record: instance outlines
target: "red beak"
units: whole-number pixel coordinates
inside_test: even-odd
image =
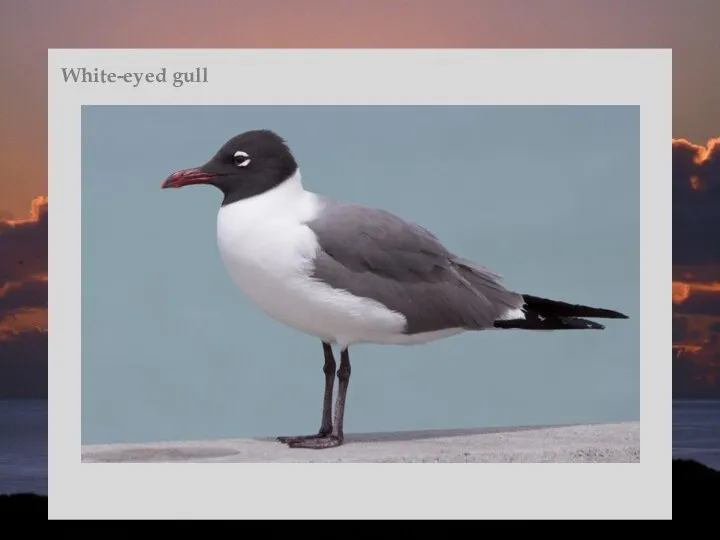
[[[162,183],[161,187],[162,189],[171,188],[178,188],[189,185],[198,184],[206,184],[212,181],[216,176],[216,175],[204,172],[196,168],[191,169],[186,169],[177,171],[173,173]]]

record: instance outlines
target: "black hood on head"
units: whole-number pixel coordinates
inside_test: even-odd
[[[238,135],[227,141],[208,162],[201,166],[177,171],[168,177],[163,184],[162,188],[175,188],[195,184],[206,184],[215,186],[222,191],[224,195],[222,206],[258,195],[272,189],[292,176],[298,169],[297,163],[285,140],[271,130],[251,130]]]

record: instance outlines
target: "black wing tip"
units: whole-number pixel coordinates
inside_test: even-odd
[[[605,326],[597,322],[581,318],[573,317],[563,317],[552,319],[525,319],[495,320],[493,327],[501,329],[509,329],[532,330],[544,331],[551,330],[605,330]]]
[[[617,311],[603,308],[598,308],[580,304],[572,304],[567,302],[549,299],[532,295],[522,294],[525,304],[525,308],[530,311],[534,311],[540,314],[554,315],[561,317],[583,317],[613,319],[629,319],[628,315]]]
[[[604,330],[606,328],[603,324],[597,323],[593,321],[583,321],[588,325],[586,329]]]
[[[625,314],[616,311],[608,310],[604,310],[601,312],[605,314],[601,315],[596,315],[599,317],[613,319],[629,319],[629,316]]]
[[[557,329],[566,329],[570,330],[574,329],[585,330],[604,330],[606,327],[602,324],[589,320],[581,318],[563,318],[561,324],[561,328]]]

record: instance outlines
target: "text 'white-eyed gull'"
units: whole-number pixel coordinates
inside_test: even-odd
[[[200,184],[216,186],[224,195],[217,217],[217,239],[220,255],[234,283],[264,312],[281,323],[321,339],[324,355],[325,386],[321,426],[318,434],[277,438],[293,448],[331,448],[343,444],[343,415],[351,370],[348,348],[355,343],[396,344],[419,344],[465,332],[492,329],[559,330],[605,328],[584,317],[626,319],[626,315],[614,311],[567,303],[514,292],[502,287],[499,275],[451,252],[429,231],[383,210],[338,201],[304,189],[297,162],[284,139],[270,130],[251,130],[231,138],[204,166],[176,171],[162,183],[164,189]],[[333,417],[331,408],[336,365],[332,345],[338,346],[341,354],[337,375],[339,388]]]

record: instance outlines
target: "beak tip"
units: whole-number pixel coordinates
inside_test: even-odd
[[[185,170],[179,170],[174,172],[164,179],[161,185],[161,189],[166,189],[179,187],[180,181],[186,172]]]
[[[179,188],[187,185],[208,183],[214,176],[214,175],[200,171],[199,169],[183,169],[173,173],[164,180],[161,185],[161,189],[175,188]]]

